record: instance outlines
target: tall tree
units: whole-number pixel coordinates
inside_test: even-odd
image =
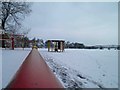
[[[16,2],[8,1],[10,2],[6,1],[8,2],[3,1],[2,3],[0,0],[0,18],[1,26],[0,26],[3,31],[9,32],[13,33],[14,31],[14,33],[18,31],[16,30],[19,30],[21,26],[21,22],[25,17],[27,15],[31,12],[30,5],[31,7],[31,4],[27,2]],[[4,48],[4,42],[3,40],[2,45]]]
[[[25,17],[27,15],[31,12],[30,5],[30,3],[26,2],[0,2],[0,10],[3,12],[0,13],[1,25],[1,26],[4,31],[7,30],[11,30],[21,26],[21,22]]]

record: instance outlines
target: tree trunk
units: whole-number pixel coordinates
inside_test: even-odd
[[[2,25],[1,26],[3,31],[5,31],[5,23],[3,19],[2,21]],[[2,48],[5,48],[5,40],[2,40]],[[4,34],[2,34],[2,39],[4,39]]]
[[[6,31],[5,30],[5,20],[2,20],[2,25],[1,23],[2,30]]]
[[[5,48],[5,40],[2,40],[2,48]]]
[[[2,40],[2,48],[5,48],[5,40]],[[4,39],[4,34],[2,34],[2,39]]]

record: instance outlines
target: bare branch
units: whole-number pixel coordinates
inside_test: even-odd
[[[8,31],[9,27],[13,26],[12,27],[14,26],[15,28],[15,25],[21,26],[21,22],[25,17],[27,15],[31,12],[30,5],[29,3],[25,2],[12,2],[10,1],[12,0],[8,0],[11,2],[4,2],[0,2],[0,11],[2,11],[0,14],[0,19],[2,20],[2,24],[1,24],[3,29],[5,30],[7,28]]]

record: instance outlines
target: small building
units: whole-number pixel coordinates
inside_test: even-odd
[[[65,43],[64,45],[65,41],[63,40],[48,40],[47,43],[48,53],[49,51],[53,52],[51,51],[56,52],[63,52],[64,51]]]

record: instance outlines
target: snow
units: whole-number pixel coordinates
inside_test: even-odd
[[[0,86],[0,90],[2,87],[2,49],[0,49],[0,84],[1,82]]]
[[[94,83],[89,83],[92,84],[96,83],[97,84],[99,84],[104,87],[109,88],[117,88],[118,86],[118,51],[112,50],[89,50],[73,49],[67,49],[69,50],[64,50],[66,51],[62,53],[48,52],[42,52],[41,50],[41,54],[42,54],[44,58],[49,60],[49,58],[51,58],[58,64],[60,64],[65,67],[69,68],[69,70],[73,69],[76,70],[76,71],[84,76],[85,76],[85,78],[89,79],[93,82],[94,82]],[[86,87],[97,87],[94,85],[89,85]],[[72,73],[74,72],[70,72]],[[70,74],[72,75],[74,74]],[[77,76],[76,77],[77,79]]]
[[[16,49],[14,50],[2,50],[2,88],[5,88],[7,84],[8,84],[15,74],[17,70],[18,70],[20,66],[27,56],[29,54],[30,50],[28,49],[24,50],[24,51],[21,49]]]
[[[40,54],[41,54],[51,69],[58,78],[63,85],[68,88],[74,87],[89,88],[118,88],[118,51],[116,50],[97,50],[71,49],[66,49],[65,52],[47,52],[47,49],[39,49]],[[27,49],[23,50],[22,49],[8,50],[4,50],[3,48],[2,53],[2,88],[4,88],[10,81],[15,74],[15,73],[18,69],[22,63],[23,61],[27,56],[31,49]]]

